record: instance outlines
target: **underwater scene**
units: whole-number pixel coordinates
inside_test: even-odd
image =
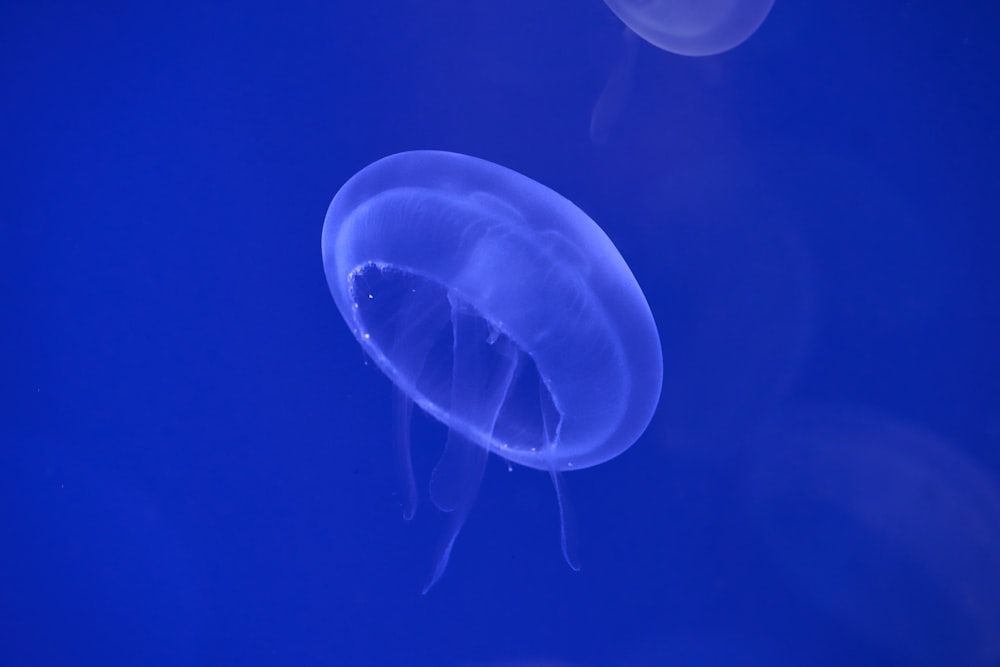
[[[6,1],[0,28],[0,261],[4,265],[0,456],[0,666],[577,667],[1000,667],[1000,18],[991,1],[806,3],[789,0],[312,0],[188,3]]]

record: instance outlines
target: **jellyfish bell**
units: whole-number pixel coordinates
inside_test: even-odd
[[[560,507],[562,548],[568,563],[577,568],[560,473],[599,465],[628,449],[646,429],[658,402],[662,376],[662,358],[657,330],[643,293],[621,255],[597,224],[567,199],[523,175],[479,158],[439,151],[415,151],[388,156],[362,169],[339,190],[328,209],[322,236],[324,268],[337,308],[364,350],[405,396],[449,429],[445,450],[431,477],[430,496],[435,505],[450,514],[450,525],[426,591],[443,573],[453,545],[477,493],[489,452],[510,462],[551,473]],[[408,436],[398,440],[408,470]]]
[[[632,30],[644,39],[659,48],[679,55],[696,56],[716,55],[736,47],[750,37],[761,25],[771,10],[774,0],[604,0],[610,9]]]

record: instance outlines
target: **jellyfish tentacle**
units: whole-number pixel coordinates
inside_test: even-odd
[[[560,521],[560,542],[564,558],[571,569],[575,571],[580,571],[580,565],[578,543],[575,516],[572,510],[571,504],[567,495],[562,474],[558,470],[552,469],[550,473],[556,495]]]
[[[554,467],[549,470],[555,492],[559,514],[560,528],[560,543],[564,558],[571,569],[575,571],[580,570],[576,521],[561,472]],[[558,447],[560,424],[560,416],[555,405],[542,399],[540,404],[543,429],[546,439],[546,448],[552,452]],[[540,398],[544,398],[550,395],[546,390],[540,377]]]
[[[397,470],[401,483],[401,487],[403,507],[403,518],[410,521],[415,515],[418,504],[418,496],[411,454],[411,423],[413,403],[402,390],[395,388],[394,393],[394,406],[396,429],[396,452]]]
[[[610,135],[626,109],[631,92],[640,39],[630,28],[625,27],[622,37],[621,54],[592,110],[589,135],[593,144],[606,144]]]

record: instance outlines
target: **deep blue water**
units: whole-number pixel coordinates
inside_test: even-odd
[[[779,0],[758,33],[725,55],[687,59],[641,44],[630,91],[603,144],[590,141],[591,111],[622,51],[622,25],[600,0],[139,3],[40,3],[14,0],[0,13],[0,243],[3,357],[0,436],[0,665],[327,665],[351,667],[609,667],[749,665],[1000,665],[1000,380],[998,291],[1000,13],[990,1],[803,3]],[[438,587],[421,597],[442,521],[425,500],[414,521],[404,523],[393,452],[392,391],[342,322],[325,284],[319,241],[326,206],[350,175],[382,156],[416,148],[472,154],[517,170],[567,196],[600,223],[636,274],[656,319],[664,352],[664,385],[658,411],[643,438],[613,462],[566,476],[579,528],[582,571],[574,574],[560,558],[555,500],[546,475],[492,460],[475,508]],[[412,435],[421,494],[445,435],[443,428],[418,415]]]

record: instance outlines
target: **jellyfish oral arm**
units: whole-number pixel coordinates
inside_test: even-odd
[[[566,493],[565,484],[561,472],[553,466],[550,470],[550,475],[556,496],[560,525],[560,541],[563,554],[567,563],[572,570],[579,571],[580,567],[578,554],[576,525],[575,518],[570,502]],[[542,409],[543,432],[547,440],[546,447],[552,449],[558,446],[558,415]],[[540,396],[549,395],[540,377]]]
[[[473,426],[491,433],[508,394],[519,365],[520,352],[505,338],[498,338],[479,315],[460,302],[450,294],[453,330],[453,367],[451,408],[454,414],[466,415],[476,422]],[[442,511],[450,513],[448,525],[431,577],[422,592],[426,594],[444,573],[455,541],[469,513],[478,493],[489,452],[485,447],[471,441],[452,426],[441,458],[432,473],[430,492],[432,502]],[[497,355],[486,356],[482,354],[483,340],[493,347],[502,346]]]
[[[575,571],[580,571],[580,564],[578,552],[578,543],[575,518],[566,493],[565,485],[561,472],[553,469],[550,473],[556,495],[559,512],[560,524],[560,538],[562,551],[565,559],[570,568]]]
[[[435,468],[432,479],[432,490],[436,486],[440,487],[436,494],[432,491],[432,499],[438,507],[449,513],[446,531],[437,552],[432,572],[421,592],[425,596],[442,576],[446,570],[454,544],[472,508],[481,483],[488,455],[486,450],[470,442],[453,430],[449,430],[444,456]],[[453,484],[445,491],[443,482],[433,483],[434,479],[443,480],[449,473],[458,476],[452,480]],[[445,509],[444,505],[450,506],[452,509]]]
[[[453,331],[453,369],[450,412],[463,417],[451,427],[443,454],[432,473],[430,491],[431,499],[440,510],[446,512],[456,511],[463,503],[474,500],[478,485],[469,489],[471,481],[466,473],[472,463],[478,459],[478,452],[489,453],[484,445],[472,443],[472,432],[467,436],[459,436],[460,424],[467,424],[471,432],[479,431],[491,436],[517,371],[521,354],[507,338],[498,338],[484,319],[453,296],[450,296]],[[488,356],[483,352],[484,342],[498,353]]]
[[[394,404],[396,435],[396,449],[398,472],[401,482],[401,488],[403,507],[403,516],[405,520],[411,520],[415,515],[418,503],[418,496],[415,477],[412,464],[410,427],[413,403],[405,393],[397,388],[394,391]]]

